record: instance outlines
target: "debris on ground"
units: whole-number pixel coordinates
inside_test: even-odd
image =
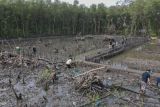
[[[102,81],[99,76],[95,73],[94,73],[92,74],[91,74],[87,76],[80,78],[80,80],[78,80],[76,84],[75,89],[85,94],[89,92],[97,93],[102,92],[105,88],[105,87]]]
[[[117,67],[116,69],[109,69],[108,67],[112,65],[94,63],[83,60],[79,61],[79,59],[83,59],[82,57],[90,55],[88,52],[86,55],[86,52],[90,51],[90,53],[97,52],[97,49],[101,49],[108,48],[108,38],[102,37],[102,38],[94,36],[96,37],[77,38],[76,42],[71,38],[62,40],[62,39],[51,40],[44,41],[43,38],[40,42],[38,41],[29,41],[30,45],[26,42],[16,43],[25,52],[15,52],[9,49],[0,53],[0,91],[0,106],[2,105],[8,107],[16,106],[39,107],[50,107],[54,106],[59,107],[69,107],[76,106],[91,107],[98,106],[100,107],[112,105],[115,107],[123,106],[135,107],[133,106],[148,105],[145,107],[158,107],[159,101],[159,89],[156,85],[151,86],[147,86],[145,95],[141,96],[139,90],[140,90],[139,83],[140,77],[140,73],[135,70],[131,70],[134,72],[129,72],[127,68],[124,70]],[[66,68],[66,58],[72,57],[75,61],[70,69]],[[103,59],[95,58],[97,63]],[[76,59],[78,54],[80,56],[78,60]],[[114,39],[118,41],[122,39]],[[155,79],[151,79],[152,83]],[[30,51],[26,50],[30,48]],[[99,51],[98,54],[102,54]],[[34,49],[32,48],[37,47]]]

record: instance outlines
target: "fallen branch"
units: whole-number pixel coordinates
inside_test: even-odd
[[[136,94],[142,94],[139,92],[137,92],[133,90],[120,86],[112,86],[112,88],[115,88],[124,90],[129,91]],[[155,99],[160,99],[160,97],[151,96],[151,95],[144,94],[143,96]]]
[[[80,107],[84,107],[96,102],[97,100],[102,100],[106,98],[111,95],[113,94],[110,92],[108,94],[103,97],[96,100],[96,101],[92,101],[83,105],[79,106]]]
[[[130,100],[122,98],[123,97],[118,98],[120,99],[127,102],[132,104],[138,107],[141,107],[141,105],[139,105]]]
[[[42,58],[38,58],[38,60],[41,60],[50,64],[54,64],[61,63],[66,63],[64,61],[60,62],[53,62],[47,59]]]
[[[85,107],[93,103],[94,103],[99,100],[104,100],[102,99],[108,98],[106,97],[113,95],[111,96],[118,97],[113,94],[111,93],[113,92],[109,92],[106,96],[103,97],[96,100],[97,101],[92,101],[83,105],[79,106],[81,107]],[[121,97],[117,98],[120,99],[124,101],[126,101],[138,107],[139,107],[141,106],[127,99],[125,99]]]
[[[142,94],[140,93],[135,91],[121,86],[113,85],[111,86],[112,90],[114,88],[123,90],[131,92],[137,94]]]
[[[98,68],[99,67],[105,66],[107,65],[96,63],[85,61],[76,61],[77,64],[82,65],[86,65],[93,66]]]
[[[74,80],[76,78],[84,75],[94,71],[104,69],[106,67],[104,66],[102,67],[90,70],[81,74],[74,77],[73,76]]]
[[[160,103],[158,102],[139,102],[143,104],[149,103],[147,104],[159,104],[160,106]],[[140,101],[138,100],[133,100],[136,101]]]

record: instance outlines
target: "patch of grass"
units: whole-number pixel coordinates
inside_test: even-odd
[[[98,101],[99,98],[100,100],[100,95],[99,94],[95,94],[90,97],[90,101],[93,102],[91,101],[96,102],[91,105],[93,106],[97,105]]]
[[[51,74],[52,73],[50,69],[46,69],[42,72],[41,76],[41,79],[47,80],[47,78],[48,80]]]
[[[49,88],[49,84],[51,79],[52,71],[51,69],[47,68],[42,71],[41,72],[39,76],[39,78],[37,82],[38,85],[43,87],[46,92]]]

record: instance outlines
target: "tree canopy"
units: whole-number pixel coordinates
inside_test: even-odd
[[[101,3],[97,5],[94,4],[89,7],[82,4],[79,4],[78,0],[75,0],[73,4],[71,4],[64,2],[59,1],[61,0],[56,0],[53,2],[50,0],[0,0],[0,38],[33,37],[44,36],[71,35],[75,35],[81,33],[82,35],[91,34],[112,34],[135,35],[140,35],[142,34],[158,36],[160,33],[160,0],[120,0],[116,6],[106,7],[105,4]]]

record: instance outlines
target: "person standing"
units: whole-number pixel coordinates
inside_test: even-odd
[[[37,51],[36,47],[34,45],[32,49],[34,55],[36,55]]]
[[[150,85],[150,80],[151,74],[151,70],[148,70],[142,74],[142,79],[140,85],[140,90],[142,93],[143,94],[144,94],[146,90],[146,86],[149,85]]]
[[[16,53],[19,54],[21,53],[21,49],[18,45],[15,49],[16,49]]]
[[[160,87],[160,77],[157,77],[156,80],[156,85],[159,89]]]

